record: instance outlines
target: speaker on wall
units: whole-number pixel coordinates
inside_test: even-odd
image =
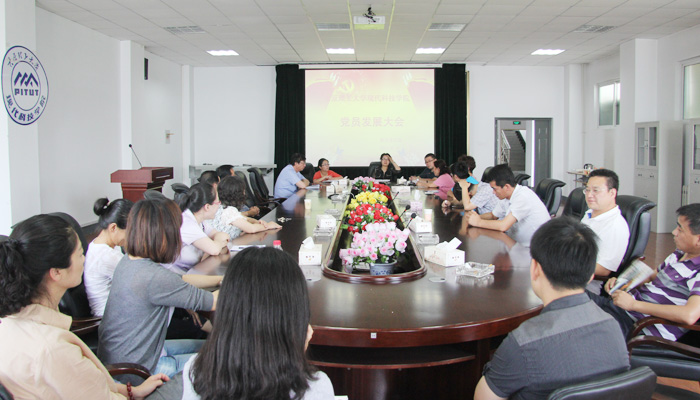
[[[146,58],[144,58],[144,80],[148,80],[148,66],[149,60]]]

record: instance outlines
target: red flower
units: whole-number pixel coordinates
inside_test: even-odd
[[[393,220],[396,221],[400,218],[399,217],[398,215],[393,215]]]

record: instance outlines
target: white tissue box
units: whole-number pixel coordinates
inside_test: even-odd
[[[406,184],[407,180],[404,178],[398,178],[396,182],[398,185],[402,185]]]
[[[346,179],[341,179],[337,181],[338,186],[347,186],[348,184],[348,180]]]
[[[418,217],[409,223],[409,229],[417,233],[423,233],[432,232],[432,223],[423,220]]]
[[[402,194],[410,194],[411,190],[411,187],[409,186],[394,186],[393,185],[392,190],[394,190],[397,195]]]
[[[319,214],[321,215],[317,215],[316,219],[317,227],[323,229],[331,228],[335,228],[337,220],[332,215],[326,214]]]
[[[410,202],[410,208],[411,212],[419,213],[422,211],[423,207],[423,203],[422,201],[418,201],[414,200]]]
[[[426,246],[424,250],[424,259],[431,262],[444,266],[453,266],[464,265],[465,261],[465,253],[463,250],[455,249],[438,249],[437,246]]]
[[[322,261],[322,244],[316,244],[311,248],[307,248],[302,244],[299,251],[299,265],[321,265]]]

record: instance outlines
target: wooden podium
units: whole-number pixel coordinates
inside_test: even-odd
[[[174,177],[172,167],[143,167],[136,170],[117,170],[110,175],[112,183],[118,182],[122,185],[123,198],[136,202],[144,198],[143,194],[146,190],[151,189],[161,192],[165,181]]]

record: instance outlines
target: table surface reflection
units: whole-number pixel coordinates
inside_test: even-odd
[[[515,242],[505,234],[467,226],[465,214],[457,210],[442,210],[439,199],[429,195],[424,197],[426,207],[433,208],[433,232],[439,235],[441,242],[456,237],[462,241],[460,248],[465,251],[467,261],[495,264],[495,273],[491,276],[479,279],[455,275],[455,267],[449,268],[426,262],[427,273],[418,280],[382,285],[343,282],[328,278],[322,274],[322,266],[302,266],[308,281],[311,310],[311,323],[315,331],[311,344],[350,347],[406,347],[458,343],[488,338],[508,333],[523,321],[537,314],[541,307],[541,302],[531,290],[529,276],[530,250]],[[301,190],[263,218],[270,221],[286,218],[280,230],[244,235],[232,241],[232,245],[255,244],[272,245],[273,240],[281,239],[283,249],[295,257],[304,239],[313,235],[317,216],[329,209],[345,210],[345,202],[334,202],[329,199],[326,186],[322,186],[320,190]],[[315,242],[322,244],[324,257],[332,245],[330,237],[314,237]],[[304,198],[312,200],[311,210],[305,209]],[[207,266],[204,262],[199,269],[206,273]],[[403,211],[403,206],[398,206],[398,211]]]

